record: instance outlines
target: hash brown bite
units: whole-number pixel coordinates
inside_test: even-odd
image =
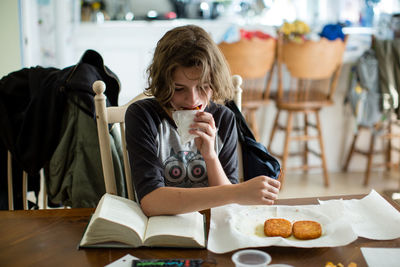
[[[285,219],[281,218],[271,218],[273,219],[269,219],[264,222],[264,234],[269,237],[278,236],[285,237],[283,238],[289,237],[292,233],[292,223],[289,221]]]
[[[293,234],[295,238],[302,240],[306,240],[319,238],[322,234],[322,229],[321,224],[315,221],[309,221],[305,220],[303,221],[296,221],[293,225]]]

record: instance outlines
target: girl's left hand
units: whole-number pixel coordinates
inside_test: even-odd
[[[195,140],[196,147],[198,148],[201,154],[205,160],[209,159],[213,159],[217,157],[217,154],[215,150],[215,139],[217,130],[215,124],[214,118],[211,113],[199,111],[196,115],[194,119],[194,123],[190,127],[193,129],[189,130],[190,133],[199,136]]]

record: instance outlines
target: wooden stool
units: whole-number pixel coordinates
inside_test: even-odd
[[[242,94],[242,111],[249,126],[257,140],[259,140],[259,135],[258,126],[256,122],[256,111],[262,106],[268,104],[269,100],[270,87],[272,78],[276,53],[276,41],[274,38],[264,39],[254,38],[250,40],[244,39],[234,43],[230,43],[222,42],[219,46],[229,65],[232,75],[240,75],[243,80],[241,87],[243,91]]]
[[[345,48],[346,38],[344,42],[339,38],[334,41],[330,41],[324,38],[317,42],[313,41],[306,41],[303,43],[285,42],[281,35],[278,42],[278,90],[275,100],[276,106],[278,111],[273,126],[269,141],[268,150],[275,156],[281,159],[283,173],[285,174],[287,169],[287,161],[289,156],[301,156],[303,159],[303,165],[296,169],[301,169],[304,171],[317,167],[322,168],[324,176],[324,185],[329,187],[329,180],[324,149],[319,113],[322,108],[333,104],[332,97],[335,91],[342,64],[342,58]],[[271,151],[271,147],[277,130],[281,130],[285,131],[285,136],[283,149],[283,153],[279,155]],[[304,150],[299,153],[289,153],[289,146],[291,141],[297,141],[304,142]],[[312,153],[321,158],[321,166],[310,166],[308,160],[308,153]],[[294,114],[302,114],[304,117],[304,127],[293,127],[293,118]],[[316,152],[309,147],[307,143],[314,140],[319,142],[320,152]],[[288,113],[287,117],[286,126],[279,125],[279,115],[285,111]],[[309,113],[315,116],[315,124],[311,123],[309,119]],[[282,75],[284,66],[289,75],[283,79]],[[310,127],[316,129],[316,134],[313,135],[309,130]],[[301,135],[292,135],[293,131],[301,132]]]
[[[390,120],[382,124],[375,126],[375,131],[369,127],[358,126],[358,130],[354,135],[350,150],[345,163],[343,170],[347,172],[350,161],[352,157],[355,153],[367,157],[367,164],[364,179],[364,186],[367,186],[369,184],[370,174],[372,167],[384,167],[388,170],[395,166],[398,168],[400,167],[400,163],[392,162],[392,152],[396,152],[400,154],[400,148],[393,146],[392,141],[394,139],[400,140],[400,133],[393,133],[393,126],[400,127],[400,120]],[[369,146],[368,150],[363,150],[356,147],[357,140],[361,131],[368,131],[370,134],[370,139]],[[386,147],[383,145],[383,150],[376,150],[376,141],[379,136],[382,139],[383,143],[386,141]],[[385,154],[385,161],[380,163],[373,163],[373,157],[380,154]]]

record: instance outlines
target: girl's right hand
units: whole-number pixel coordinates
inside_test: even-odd
[[[279,181],[269,177],[265,176],[257,176],[245,182],[238,184],[239,188],[240,188],[237,195],[237,203],[243,205],[258,205],[256,204],[272,205],[278,196],[280,185]]]

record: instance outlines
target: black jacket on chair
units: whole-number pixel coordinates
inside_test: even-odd
[[[117,106],[120,87],[120,83],[116,75],[106,67],[100,54],[93,50],[87,50],[76,65],[68,67],[64,69],[36,67],[22,69],[11,73],[3,77],[0,81],[0,139],[3,144],[0,148],[10,151],[17,165],[16,167],[26,171],[30,175],[35,175],[50,159],[59,142],[61,125],[67,101],[71,99],[70,94],[78,95],[81,100],[86,104],[85,113],[95,118],[92,83],[97,80],[103,80],[107,85],[105,93],[110,105]],[[8,207],[1,204],[7,201],[6,182],[7,168],[0,168],[1,199],[0,208]],[[21,181],[14,181],[14,189]],[[7,152],[1,150],[2,154]]]

